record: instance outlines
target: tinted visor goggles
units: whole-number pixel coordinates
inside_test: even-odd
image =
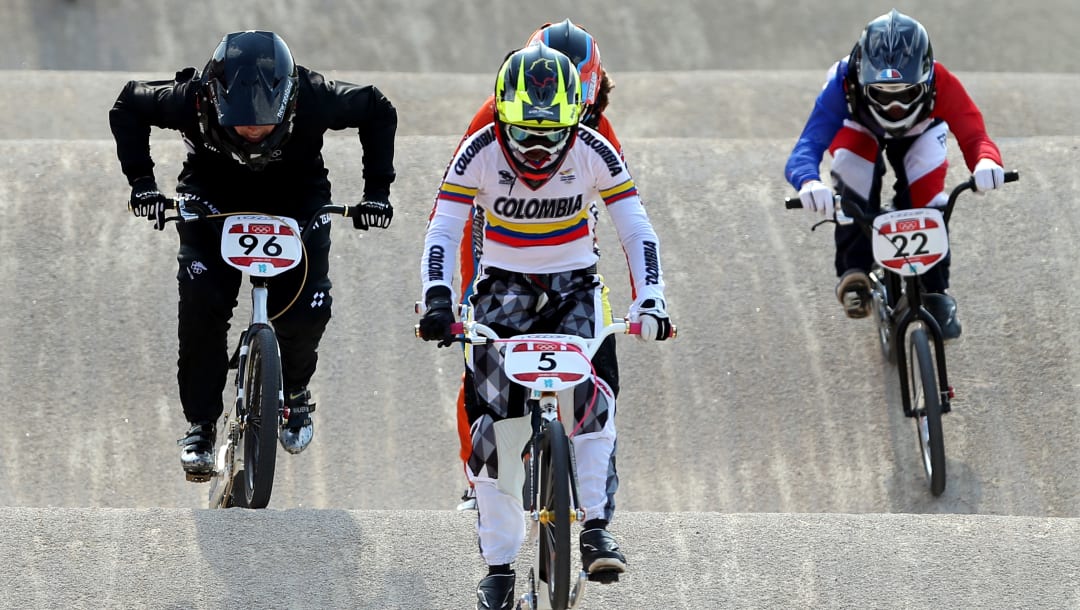
[[[570,135],[570,128],[554,128],[542,129],[528,128],[515,125],[507,125],[507,133],[510,138],[522,148],[526,149],[538,146],[545,148],[549,148],[562,142]]]
[[[905,110],[921,100],[926,90],[926,84],[886,83],[866,85],[864,93],[867,99],[882,108],[887,109],[891,106],[896,105]]]

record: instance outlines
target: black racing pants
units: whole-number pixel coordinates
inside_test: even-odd
[[[220,223],[199,222],[178,225],[180,237],[178,281],[179,298],[178,317],[179,356],[177,377],[181,402],[187,421],[216,420],[223,411],[223,393],[228,377],[228,363],[232,354],[228,334],[243,275],[224,262],[220,254]],[[307,268],[302,264],[271,279],[269,284],[268,313],[277,335],[281,353],[285,391],[306,386],[316,370],[318,345],[331,315],[331,283],[328,276],[330,241],[330,223],[320,223],[306,235]]]

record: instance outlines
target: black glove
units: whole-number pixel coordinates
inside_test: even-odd
[[[158,230],[163,230],[165,225],[165,210],[170,207],[170,202],[159,190],[153,177],[142,177],[133,182],[129,205],[135,217],[144,217],[155,223],[154,228]]]
[[[375,201],[363,200],[352,209],[354,228],[366,230],[370,227],[380,228],[385,229],[389,227],[393,216],[393,206],[387,201]]]
[[[419,322],[420,337],[427,341],[440,340],[438,347],[445,347],[453,344],[454,337],[451,331],[451,325],[456,321],[452,309],[450,289],[444,286],[434,286],[428,290],[425,299],[427,310],[421,318]]]

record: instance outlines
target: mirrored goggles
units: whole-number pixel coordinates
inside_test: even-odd
[[[867,85],[865,89],[865,95],[870,101],[883,108],[896,104],[905,109],[921,100],[926,89],[925,84],[882,83]]]
[[[510,138],[519,143],[527,143],[531,138],[536,144],[541,145],[545,143],[558,143],[565,139],[569,134],[569,128],[542,129],[535,129],[522,127],[515,125],[509,125],[507,131]]]

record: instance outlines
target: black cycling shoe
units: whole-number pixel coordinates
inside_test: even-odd
[[[213,475],[214,463],[213,449],[216,438],[215,422],[202,421],[193,423],[185,436],[177,441],[183,448],[181,454],[181,463],[186,475],[187,480],[197,482],[205,482]]]
[[[867,274],[860,269],[848,269],[840,278],[835,289],[838,300],[842,305],[847,317],[857,319],[866,317],[870,314],[872,305],[871,288],[871,283]]]
[[[515,573],[508,574],[490,574],[482,579],[477,588],[478,600],[476,610],[513,610],[514,604]]]
[[[583,530],[580,536],[580,553],[584,570],[591,575],[598,574],[608,574],[615,575],[625,572],[626,566],[626,560],[613,536],[607,530],[599,528]]]
[[[942,332],[943,339],[948,340],[957,338],[961,335],[962,327],[957,314],[957,304],[955,299],[947,293],[924,293],[923,298],[924,306],[937,322]]]
[[[313,426],[310,414],[315,411],[315,403],[311,403],[311,393],[305,388],[285,392],[285,406],[288,419],[279,432],[279,442],[284,449],[291,454],[298,454],[305,450],[313,438]]]

